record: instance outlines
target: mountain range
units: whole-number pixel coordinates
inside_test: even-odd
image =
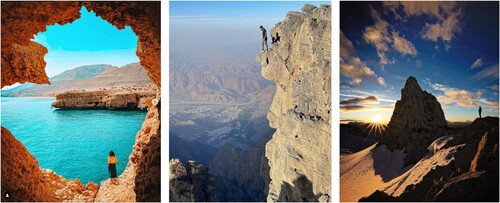
[[[49,78],[51,85],[41,85],[30,83],[26,83],[14,88],[7,90],[2,90],[2,96],[55,96],[55,95],[66,91],[80,89],[89,89],[104,88],[120,86],[140,86],[153,84],[143,67],[138,63],[132,63],[121,67],[118,67],[107,64],[86,65],[74,68]]]

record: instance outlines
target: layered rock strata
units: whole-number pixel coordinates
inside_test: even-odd
[[[437,100],[435,96],[421,89],[415,77],[410,76],[406,81],[404,88],[401,91],[401,99],[397,101],[390,121],[386,132],[381,137],[381,143],[387,145],[391,150],[398,149],[404,149],[407,154],[405,161],[406,165],[415,163],[423,157],[427,152],[427,147],[436,139],[444,135],[448,127],[443,111],[440,104]]]
[[[196,162],[191,160],[186,163],[182,163],[179,159],[172,159],[169,163],[170,170],[169,179],[169,197],[170,201],[177,202],[202,202],[217,201],[215,194],[215,178],[208,173],[208,169],[202,165]]]
[[[147,108],[146,101],[154,99],[156,95],[156,91],[152,89],[135,88],[131,87],[129,88],[115,88],[107,90],[92,90],[94,91],[80,90],[70,91],[59,94],[56,95],[56,101],[52,105],[53,107],[63,109],[110,109],[141,110],[146,110]]]
[[[268,201],[329,201],[331,196],[331,159],[330,146],[331,134],[330,127],[331,105],[331,9],[330,5],[321,5],[319,8],[311,5],[305,5],[300,12],[290,11],[285,20],[277,24],[270,32],[273,41],[271,50],[258,55],[257,60],[262,64],[262,76],[276,83],[276,92],[267,116],[271,127],[277,129],[272,138],[267,144],[265,154],[269,161],[271,181],[267,198]]]

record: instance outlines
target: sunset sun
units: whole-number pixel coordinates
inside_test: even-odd
[[[372,117],[372,122],[375,123],[381,123],[381,119],[382,120],[380,116],[378,115],[376,115]]]

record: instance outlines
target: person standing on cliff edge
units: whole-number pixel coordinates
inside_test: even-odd
[[[113,184],[118,184],[117,179],[117,173],[116,164],[118,164],[118,161],[113,151],[111,151],[109,152],[108,161],[108,166],[107,166],[109,174],[110,174],[110,182]]]
[[[266,48],[265,51],[268,51],[267,38],[267,33],[265,28],[261,25],[260,24],[260,28],[262,32],[262,48],[261,52],[264,52],[264,44]]]
[[[479,117],[481,118],[482,109],[479,105],[478,114],[479,112]]]

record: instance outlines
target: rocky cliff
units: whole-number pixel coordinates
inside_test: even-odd
[[[2,201],[29,201],[33,202],[42,201],[46,202],[73,201],[93,201],[98,191],[99,187],[94,183],[90,182],[85,186],[77,179],[68,180],[58,175],[52,171],[39,168],[38,163],[34,156],[30,154],[24,146],[6,129],[2,127],[1,132],[2,147],[1,154],[2,164],[1,168],[2,174],[1,190],[2,194],[9,192],[11,197],[7,199],[3,194]]]
[[[406,81],[404,88],[401,91],[401,99],[397,101],[390,121],[388,125],[388,131],[381,136],[381,143],[387,145],[391,150],[396,149],[405,149],[407,155],[405,159],[406,164],[411,164],[415,163],[423,157],[427,152],[427,147],[436,139],[444,135],[448,126],[442,109],[440,104],[437,100],[435,96],[421,89],[415,77],[410,76]]]
[[[156,95],[156,90],[150,87],[118,87],[120,88],[115,88],[92,90],[78,90],[70,91],[59,94],[56,95],[56,101],[52,105],[53,107],[63,109],[108,109],[147,110],[146,100],[154,99]]]
[[[271,140],[267,143],[265,153],[269,161],[271,181],[267,198],[268,201],[328,201],[331,197],[331,155],[330,148],[331,134],[330,127],[331,105],[331,6],[322,4],[319,8],[311,5],[305,5],[300,12],[290,11],[284,21],[277,23],[270,33],[273,42],[271,50],[257,55],[257,59],[261,64],[263,77],[272,80],[276,83],[276,92],[267,116],[271,127],[277,129]]]
[[[421,160],[411,169],[400,177],[390,182],[390,185],[382,191],[377,191],[359,201],[394,201],[398,202],[437,201],[443,202],[452,201],[468,201],[472,202],[487,201],[498,202],[499,198],[499,165],[498,152],[499,121],[498,117],[487,117],[485,118],[477,118],[471,125],[464,129],[459,131],[458,135],[451,136],[452,140],[448,141],[436,151],[429,154]],[[443,157],[438,157],[442,152],[451,151],[456,152],[447,154]],[[404,182],[416,178],[420,180],[409,184]],[[434,165],[436,161],[446,161],[446,164]],[[431,160],[436,157],[435,161],[425,163],[427,160]],[[426,170],[419,170],[419,168],[429,168]]]
[[[235,147],[228,143],[219,148],[213,159],[210,163],[209,169],[209,173],[216,178],[216,193],[219,201],[253,202],[261,202],[266,200],[269,182],[269,172],[268,161],[264,154],[265,150],[265,146],[271,137],[271,134],[267,134],[259,139],[250,150],[245,150]]]
[[[191,160],[186,163],[182,163],[179,159],[172,159],[169,163],[170,170],[169,179],[169,200],[173,202],[202,202],[217,201],[215,194],[215,178],[208,173],[208,169],[202,165],[196,162]]]

